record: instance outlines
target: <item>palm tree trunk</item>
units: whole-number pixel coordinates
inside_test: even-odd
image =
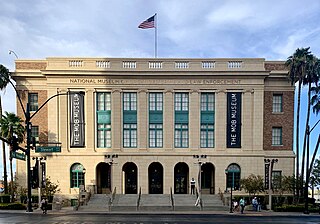
[[[3,166],[4,174],[4,189],[5,194],[8,194],[8,186],[7,173],[7,169],[6,165],[7,167],[6,160],[6,153],[5,142],[2,141],[2,146],[3,150],[2,155],[3,153],[3,164],[4,168]]]
[[[306,151],[307,137],[308,133],[307,132],[309,131],[307,127],[308,127],[310,118],[311,100],[311,80],[308,85],[308,100],[307,113],[306,122],[304,138],[303,149],[303,153],[302,164],[301,177],[302,185],[303,187],[304,171],[305,173],[304,168],[306,165],[307,169],[306,169],[307,171],[309,163],[305,165],[305,158]],[[306,171],[306,176],[307,176],[307,172]]]
[[[10,166],[11,180],[11,202],[14,202],[14,179],[13,172],[12,159],[10,155]]]
[[[299,133],[300,115],[301,97],[301,88],[302,84],[300,80],[299,82],[298,89],[298,103],[297,107],[296,124],[296,188],[297,204],[299,201],[299,195],[300,191],[299,184],[299,162],[300,164],[299,157]]]
[[[2,145],[3,153],[2,151],[3,157],[3,162],[4,178],[4,184],[5,194],[8,194],[8,189],[7,172],[7,168],[6,157],[6,153],[5,142],[2,141]],[[0,98],[0,117],[1,115],[0,120],[2,117],[2,108],[1,95]]]

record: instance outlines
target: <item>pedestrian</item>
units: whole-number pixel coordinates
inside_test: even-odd
[[[243,214],[245,206],[245,201],[242,197],[239,202],[241,210],[241,214]]]
[[[43,212],[43,214],[47,214],[47,203],[48,205],[47,200],[44,196],[41,201],[41,207],[40,207]]]
[[[257,199],[258,203],[257,211],[259,211],[260,213],[261,209],[261,199],[259,198]]]
[[[191,188],[191,194],[195,194],[195,185],[196,183],[193,177],[190,182]]]
[[[233,210],[237,212],[239,211],[239,206],[237,201],[235,199],[233,202]]]
[[[257,211],[258,203],[257,199],[255,196],[252,200],[252,205],[253,211]]]

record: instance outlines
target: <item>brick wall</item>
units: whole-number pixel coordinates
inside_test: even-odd
[[[40,137],[39,141],[44,142],[42,141],[47,142],[48,140],[48,111],[47,106],[45,106],[32,118],[31,122],[33,126],[39,126],[39,137]],[[26,107],[27,102],[28,98],[28,93],[38,93],[38,102],[39,108],[47,99],[47,91],[45,90],[38,90],[40,91],[35,90],[29,91],[25,90],[23,91],[18,91],[20,96],[21,97],[23,106]],[[23,119],[24,121],[25,119],[25,115],[24,117],[23,112],[19,102],[17,98],[17,115]],[[31,111],[31,117],[33,113]]]
[[[294,115],[294,92],[284,91],[283,92],[279,91],[265,91],[264,100],[264,142],[263,146],[264,150],[292,150],[293,142],[293,137]],[[283,113],[273,113],[272,108],[273,94],[283,94]],[[282,127],[282,140],[283,146],[272,146],[272,127]]]

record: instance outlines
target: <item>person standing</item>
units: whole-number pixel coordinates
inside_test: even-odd
[[[47,214],[47,203],[48,205],[47,200],[44,196],[41,201],[41,208],[43,212],[43,214]]]
[[[245,201],[242,197],[239,202],[241,209],[241,214],[243,214],[245,205]]]
[[[191,188],[191,194],[195,194],[195,185],[196,183],[193,177],[190,182]]]
[[[257,211],[258,206],[258,202],[256,197],[255,196],[252,200],[252,203],[253,211]]]

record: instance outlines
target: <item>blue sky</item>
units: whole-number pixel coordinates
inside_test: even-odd
[[[160,0],[156,1],[144,0],[27,0],[12,0],[8,1],[0,1],[0,63],[14,71],[14,54],[8,54],[9,50],[13,50],[20,59],[42,59],[53,56],[116,57],[154,57],[154,29],[142,30],[137,28],[140,22],[157,13],[158,39],[158,57],[209,58],[234,57],[265,58],[269,60],[286,60],[298,47],[309,47],[316,56],[320,57],[320,1],[308,0],[218,0]],[[15,112],[14,93],[10,87],[1,94],[5,111]],[[320,131],[320,124],[311,134],[311,150]],[[313,115],[310,122],[311,126],[320,118]],[[0,170],[3,171],[1,158]]]

